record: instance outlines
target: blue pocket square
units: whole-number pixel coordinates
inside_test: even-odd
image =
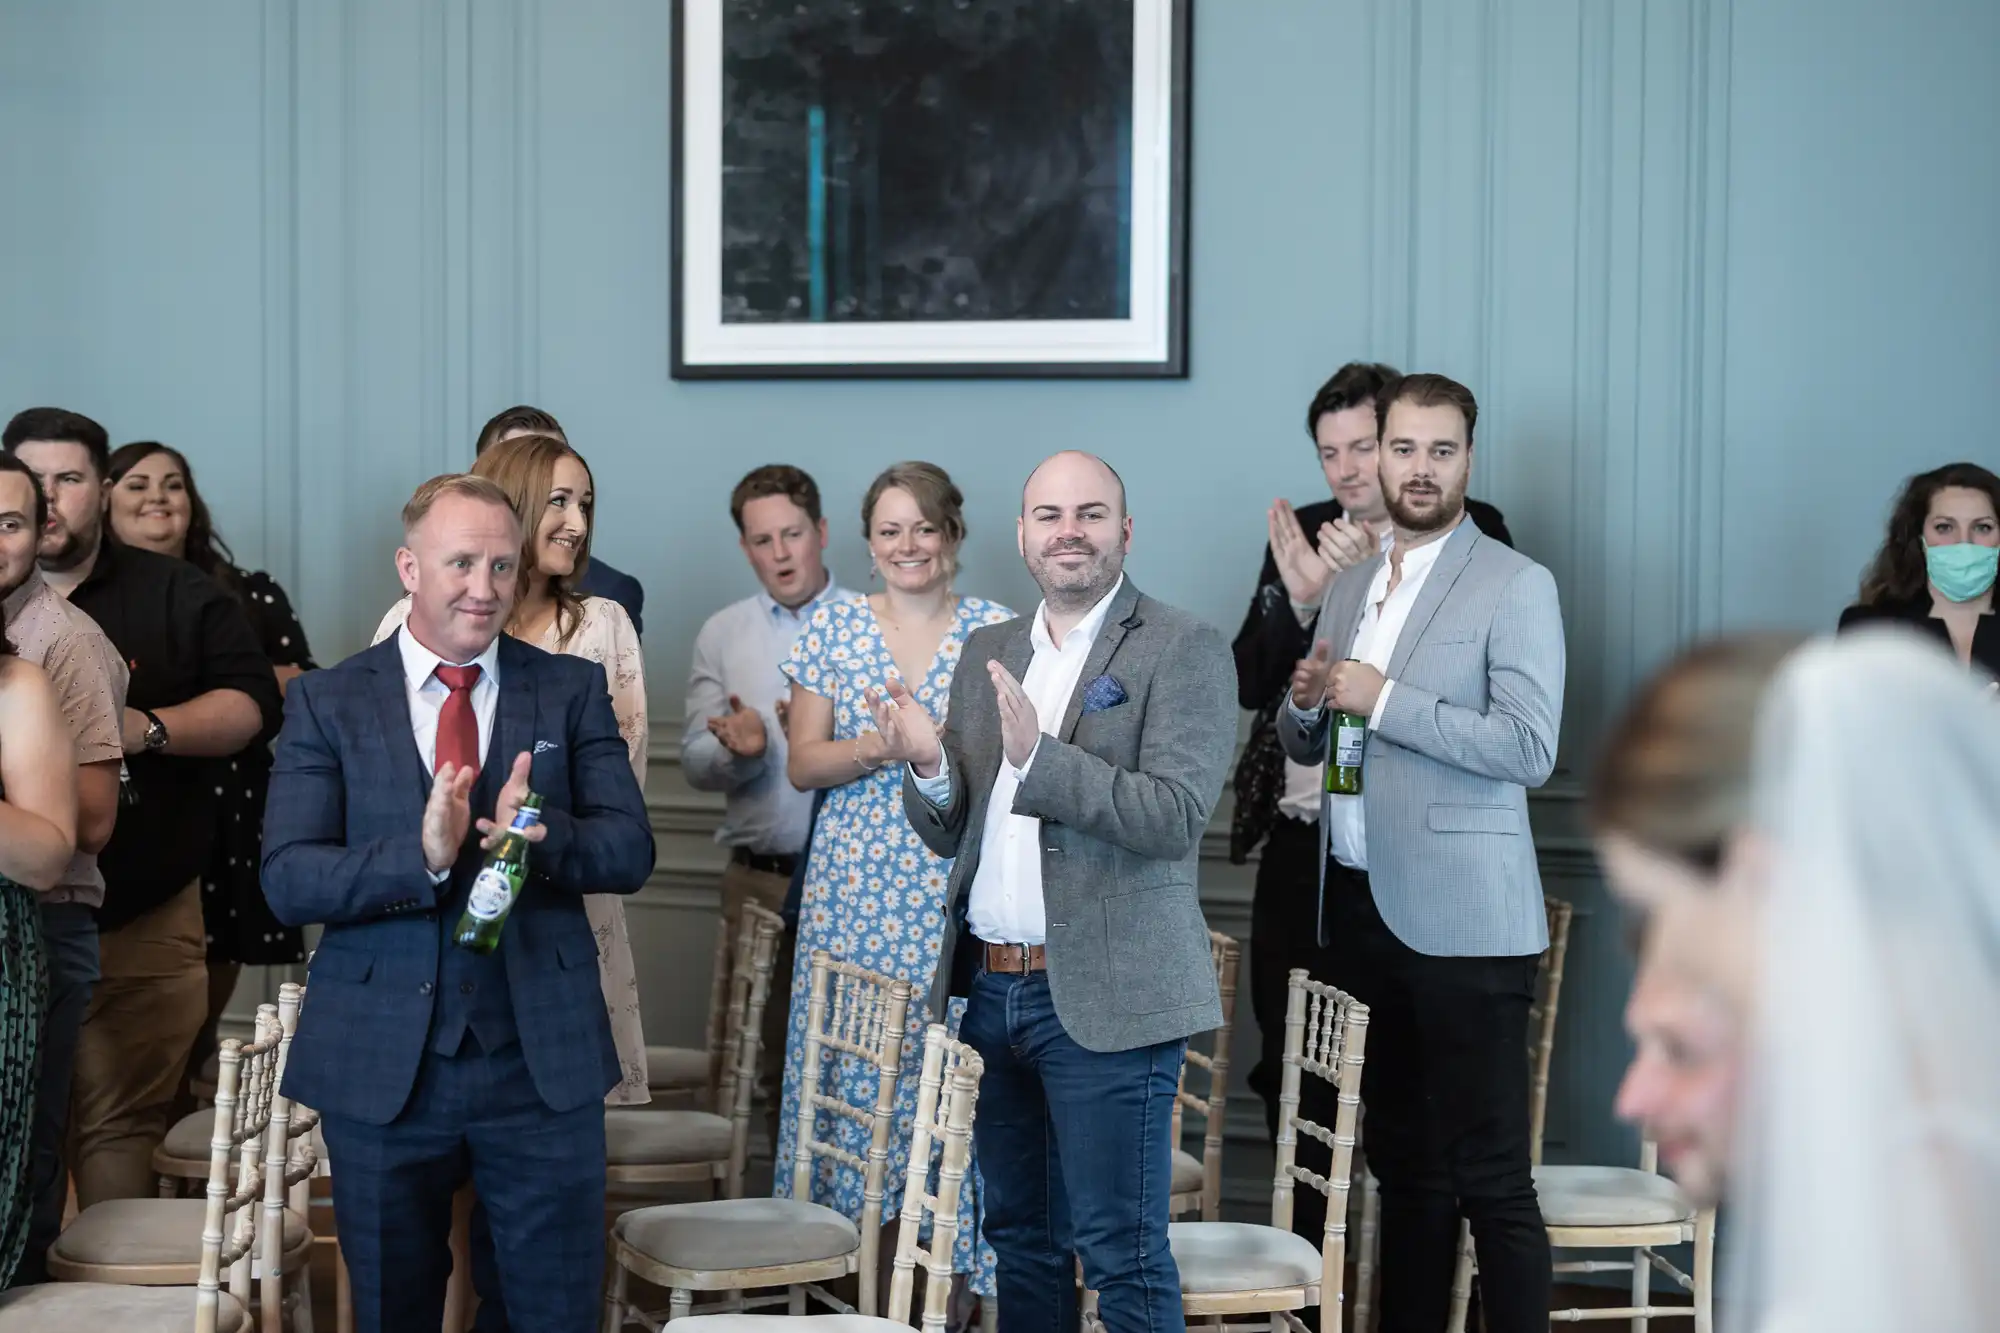
[[[1127,702],[1128,697],[1123,688],[1115,678],[1107,674],[1098,676],[1086,686],[1082,711],[1084,715],[1109,709]]]

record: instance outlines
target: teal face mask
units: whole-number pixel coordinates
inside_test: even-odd
[[[1966,602],[1978,597],[1993,587],[2000,572],[2000,548],[1969,543],[1930,546],[1926,548],[1926,562],[1929,581],[1943,596],[1954,602]]]

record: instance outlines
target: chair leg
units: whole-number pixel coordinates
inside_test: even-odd
[[[1647,1249],[1637,1248],[1632,1251],[1633,1266],[1631,1285],[1631,1299],[1634,1309],[1645,1309],[1650,1303],[1652,1270]],[[1632,1333],[1648,1333],[1650,1320],[1643,1316],[1634,1316],[1631,1322]]]
[[[1474,1250],[1468,1223],[1462,1221],[1456,1263],[1451,1290],[1451,1298],[1446,1329],[1448,1333],[1465,1333],[1474,1269]]]
[[[805,1316],[808,1312],[808,1292],[803,1284],[795,1284],[787,1289],[787,1314],[794,1316]]]
[[[981,1297],[981,1333],[998,1333],[999,1325],[997,1297]]]
[[[1372,1333],[1373,1309],[1372,1300],[1379,1242],[1379,1184],[1371,1172],[1364,1174],[1361,1192],[1361,1215],[1351,1333]]]
[[[1715,1217],[1713,1211],[1705,1211],[1697,1219],[1694,1258],[1694,1319],[1695,1333],[1713,1333],[1713,1274]]]
[[[608,1258],[608,1270],[606,1282],[605,1312],[601,1333],[620,1333],[625,1322],[628,1275],[614,1251]]]
[[[693,1292],[688,1289],[676,1288],[671,1291],[670,1308],[668,1317],[669,1321],[688,1317],[691,1313]]]
[[[293,1289],[297,1305],[293,1321],[293,1333],[315,1333],[314,1325],[310,1259],[310,1248],[306,1258],[297,1271],[297,1280]]]
[[[174,1177],[162,1174],[158,1178],[157,1196],[162,1199],[174,1199],[178,1197],[178,1180]]]

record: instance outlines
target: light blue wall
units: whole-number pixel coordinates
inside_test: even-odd
[[[1850,591],[1899,477],[1954,457],[1998,458],[1987,393],[2000,352],[2000,4],[1956,0],[1199,0],[1193,64],[1192,377],[1184,383],[675,383],[669,379],[669,4],[653,0],[6,0],[0,27],[0,409],[53,401],[99,416],[119,439],[155,435],[186,447],[238,552],[286,581],[325,660],[361,645],[389,597],[395,509],[419,479],[469,461],[472,430],[494,408],[524,398],[555,410],[597,469],[602,551],[646,580],[654,711],[671,723],[693,631],[711,608],[750,589],[723,503],[748,465],[781,458],[814,470],[829,496],[841,574],[865,576],[854,506],[874,469],[911,455],[945,464],[969,494],[968,589],[1031,605],[1010,532],[1020,480],[1037,457],[1066,445],[1105,452],[1130,480],[1143,585],[1234,629],[1273,497],[1322,493],[1298,418],[1310,390],[1340,360],[1365,355],[1464,377],[1483,397],[1475,485],[1560,580],[1572,642],[1566,764],[1536,815],[1551,885],[1582,906],[1551,1126],[1561,1152],[1624,1153],[1606,1118],[1625,971],[1574,816],[1575,770],[1634,678],[1696,632],[1732,624],[1829,625]],[[1243,873],[1215,865],[1209,895],[1223,929],[1247,924]],[[692,831],[713,811],[674,794],[661,806]]]

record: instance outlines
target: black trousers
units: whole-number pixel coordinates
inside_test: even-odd
[[[1249,963],[1249,990],[1252,1010],[1260,1035],[1257,1059],[1248,1076],[1248,1086],[1263,1100],[1269,1138],[1276,1141],[1289,971],[1304,967],[1316,980],[1324,980],[1325,953],[1316,942],[1321,845],[1319,825],[1281,816],[1276,820],[1262,851],[1254,886]]]
[[[1380,1185],[1380,1265],[1382,1333],[1438,1333],[1446,1322],[1460,1216],[1470,1222],[1479,1266],[1481,1303],[1489,1333],[1546,1333],[1552,1259],[1532,1179],[1526,1039],[1538,957],[1436,957],[1412,951],[1381,919],[1366,874],[1327,863],[1325,979],[1371,1007],[1363,1073],[1363,1151]],[[1330,1127],[1336,1110],[1332,1085],[1307,1077],[1300,1113]],[[1325,1204],[1316,1191],[1298,1190],[1294,1229],[1318,1242]],[[1301,1162],[1325,1173],[1326,1149],[1307,1142],[1299,1153]]]

